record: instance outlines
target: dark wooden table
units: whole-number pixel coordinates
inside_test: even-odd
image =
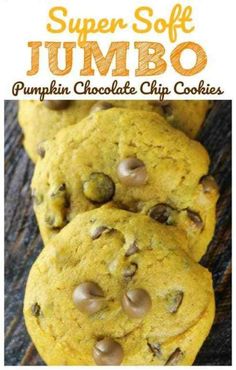
[[[5,101],[5,108],[5,365],[43,365],[42,361],[38,355],[26,331],[22,311],[22,305],[26,280],[31,266],[42,248],[42,244],[32,207],[30,192],[30,182],[34,167],[24,151],[22,145],[22,134],[17,122],[17,103],[12,101]],[[207,148],[212,159],[211,172],[215,177],[220,187],[221,196],[218,205],[217,215],[218,219],[215,236],[206,255],[201,261],[203,265],[208,267],[213,274],[216,299],[216,315],[214,325],[209,336],[196,359],[195,365],[231,365],[231,359],[231,101],[226,101],[216,102],[214,108],[208,116],[206,122],[199,139]]]

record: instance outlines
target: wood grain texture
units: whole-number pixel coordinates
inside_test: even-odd
[[[5,101],[5,108],[5,365],[44,365],[31,342],[25,328],[22,312],[22,306],[26,281],[31,265],[41,250],[42,244],[32,207],[29,187],[33,171],[33,165],[22,148],[22,134],[17,122],[17,103],[12,101]],[[213,273],[214,285],[216,297],[216,315],[214,325],[209,336],[195,361],[195,365],[231,365],[231,101],[221,101],[214,104],[214,108],[208,116],[199,139],[207,148],[212,159],[211,172],[215,177],[220,187],[221,196],[219,200],[217,214],[218,220],[214,239],[210,245],[207,253],[200,262]]]

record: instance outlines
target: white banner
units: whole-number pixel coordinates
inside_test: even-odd
[[[3,2],[2,9],[1,33],[3,38],[2,53],[1,84],[4,98],[27,99],[43,99],[47,94],[51,94],[50,99],[67,92],[68,98],[79,99],[94,99],[94,95],[105,98],[134,99],[174,98],[179,99],[232,99],[233,89],[232,78],[234,74],[232,52],[234,2],[193,0],[176,2],[172,0],[159,1],[141,0],[112,2],[108,0],[93,1],[89,0],[83,2],[78,0],[70,1],[23,0],[19,1],[8,0]]]

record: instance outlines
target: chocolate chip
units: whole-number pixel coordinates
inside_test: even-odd
[[[154,106],[158,106],[162,107],[167,106],[171,103],[170,102],[165,100],[151,100],[150,103]]]
[[[156,343],[148,343],[147,342],[148,346],[152,352],[156,357],[160,357],[162,355],[161,351],[161,347],[160,344]]]
[[[218,192],[219,190],[218,186],[215,180],[212,176],[208,175],[207,176],[203,176],[200,181],[203,187],[203,190],[205,193]]]
[[[34,204],[38,206],[39,205],[43,202],[43,195],[35,192],[37,191],[34,189],[32,191],[32,199],[34,203]]]
[[[166,101],[162,101],[161,103],[160,101],[161,105],[164,115],[169,117],[173,115],[173,110],[170,102]]]
[[[161,223],[168,223],[172,210],[173,210],[169,205],[160,203],[154,206],[149,210],[148,215],[156,221],[160,222]]]
[[[66,191],[66,186],[63,182],[63,184],[61,184],[54,190],[53,191],[50,196],[53,198],[57,197],[58,196],[62,196],[62,193]]]
[[[43,142],[39,144],[38,143],[37,150],[37,154],[42,158],[44,158],[46,153],[45,148],[43,146]]]
[[[55,229],[60,229],[66,225],[68,223],[69,219],[69,215],[70,197],[66,190],[66,186],[63,182],[59,184],[51,186],[50,193],[50,198],[48,202],[47,212],[45,217],[45,221],[48,227]]]
[[[112,108],[114,106],[110,103],[105,101],[100,101],[96,103],[91,107],[90,112],[90,113],[94,113],[98,112],[102,110],[107,110]]]
[[[133,201],[127,202],[125,204],[119,201],[114,202],[116,208],[122,209],[133,213],[137,213],[141,211],[142,209],[142,207],[141,202],[135,200],[131,200]]]
[[[170,101],[164,100],[158,100],[157,103],[163,107],[165,106],[169,106],[170,105]]]
[[[188,209],[187,212],[187,214],[188,216],[198,229],[202,230],[204,226],[203,222],[199,214],[195,212]]]
[[[120,344],[112,339],[112,338],[107,337],[103,339],[96,342],[94,347],[93,350],[93,356],[94,360],[97,365],[120,365],[122,362],[124,355],[123,350]]]
[[[124,269],[123,275],[126,280],[128,280],[132,279],[132,278],[135,274],[138,268],[138,265],[137,264],[132,262],[131,264]]]
[[[170,120],[174,119],[172,105],[171,107],[171,102],[169,101],[157,101],[157,105],[160,106],[166,119],[169,120]]]
[[[37,303],[34,303],[31,307],[31,312],[33,316],[38,317],[40,315],[41,311],[40,305],[36,302]]]
[[[184,294],[182,291],[178,290],[174,290],[168,294],[166,298],[167,302],[167,310],[171,313],[176,313],[181,305],[183,300]]]
[[[56,218],[52,215],[48,215],[45,217],[45,221],[48,227],[54,227],[55,219]]]
[[[63,110],[68,108],[71,102],[70,100],[45,100],[43,103],[48,109],[53,110]]]
[[[181,348],[177,348],[170,356],[167,361],[166,360],[165,366],[177,365],[180,360],[181,360],[183,356],[183,352],[179,349]]]
[[[138,249],[136,242],[133,242],[128,249],[125,254],[125,257],[128,257],[138,252],[139,251],[139,247]]]
[[[122,307],[124,312],[131,318],[140,318],[146,315],[151,308],[152,303],[149,294],[143,289],[134,289],[127,291],[123,296],[121,302]]]
[[[171,109],[170,105],[166,105],[168,106],[164,106],[162,107],[164,114],[165,115],[167,120],[173,119],[174,118],[172,108]]]
[[[111,178],[105,174],[103,173],[97,173],[99,172],[90,174],[89,179],[84,182],[83,187],[83,191],[86,198],[91,201],[97,203],[103,204],[109,201],[113,198],[115,191],[115,185]]]
[[[117,169],[117,173],[120,181],[124,184],[128,186],[139,186],[143,185],[147,182],[148,176],[146,167],[143,161],[140,160],[134,157],[128,157],[130,158],[123,159],[119,164]]]
[[[73,299],[74,303],[78,308],[80,311],[89,315],[97,312],[103,307],[104,303],[104,294],[102,290],[99,286],[99,285],[93,282],[85,282],[80,284],[80,285],[76,287],[73,293]]]
[[[106,227],[108,226],[100,226],[96,228],[91,231],[91,235],[90,233],[92,239],[95,240],[99,238],[102,234],[110,232],[113,229]]]

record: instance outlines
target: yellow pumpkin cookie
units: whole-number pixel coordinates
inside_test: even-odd
[[[206,114],[210,106],[209,101],[169,101],[161,103],[157,101],[83,101],[54,100],[41,102],[30,100],[19,101],[19,121],[24,133],[24,146],[31,159],[36,162],[38,157],[41,153],[40,145],[44,141],[52,138],[61,128],[73,125],[92,112],[103,109],[108,109],[112,107],[118,107],[136,110],[152,111],[157,112],[164,116],[174,126],[182,130],[191,137],[195,137],[199,130],[204,120]]]
[[[27,283],[24,306],[24,313],[27,329],[40,355],[48,365],[191,365],[210,330],[214,316],[214,298],[211,275],[207,270],[192,260],[184,251],[188,243],[183,232],[172,226],[161,225],[145,215],[135,214],[122,210],[113,209],[105,206],[79,215],[68,225],[45,247],[33,266]]]
[[[215,225],[215,207],[218,196],[218,190],[213,178],[208,176],[209,158],[207,152],[199,142],[189,139],[186,135],[170,126],[161,116],[156,113],[113,108],[92,114],[79,123],[68,128],[61,130],[54,139],[46,142],[43,148],[44,158],[38,160],[32,182],[32,191],[34,199],[34,207],[41,233],[45,243],[79,213],[95,208],[111,201],[119,208],[123,208],[133,212],[139,212],[147,214],[158,222],[176,225],[187,233],[189,241],[189,252],[192,257],[197,260],[204,254],[213,234]]]

